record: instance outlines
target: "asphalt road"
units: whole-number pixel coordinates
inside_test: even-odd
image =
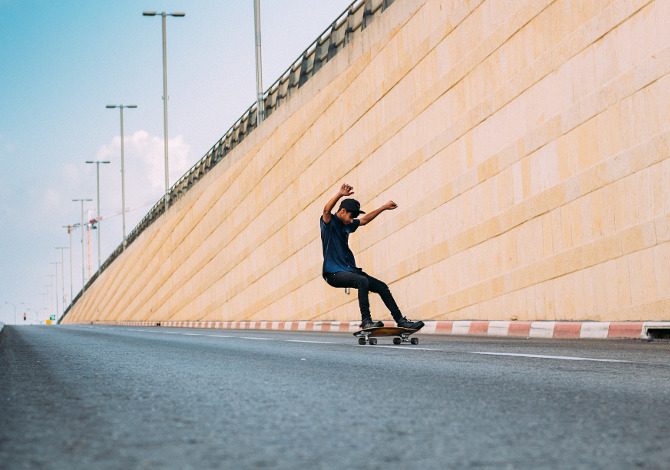
[[[387,337],[376,346],[359,346],[351,335],[343,334],[70,326],[48,327],[8,327],[0,334],[0,468],[126,469],[287,468],[668,468],[670,457],[670,342],[522,340],[423,336],[419,345],[393,346]]]

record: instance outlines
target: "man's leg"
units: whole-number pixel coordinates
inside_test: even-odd
[[[380,280],[373,277],[366,273],[361,274],[368,278],[369,287],[369,291],[379,294],[386,307],[390,311],[393,318],[396,323],[401,322],[404,318],[387,284]]]
[[[366,273],[361,273],[368,278],[369,284],[369,290],[380,295],[384,303],[391,313],[395,322],[399,326],[414,329],[419,329],[424,326],[424,322],[420,321],[412,321],[405,318],[396,303],[386,283],[371,276]]]
[[[332,273],[326,275],[326,280],[330,286],[341,288],[354,288],[358,290],[358,299],[362,320],[362,324],[372,323],[369,302],[369,281],[367,276],[356,273],[342,271],[344,272]]]

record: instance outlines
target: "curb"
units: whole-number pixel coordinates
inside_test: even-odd
[[[548,321],[426,321],[426,326],[421,330],[421,334],[434,334],[443,335],[565,339],[648,339],[654,337],[654,331],[667,332],[670,328],[670,322],[570,322]],[[128,326],[139,326],[184,328],[241,329],[322,332],[356,332],[359,328],[359,321],[353,321],[207,321],[94,321],[89,324]],[[385,321],[386,326],[394,326],[393,322]]]

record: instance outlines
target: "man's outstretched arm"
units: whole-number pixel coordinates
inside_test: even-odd
[[[323,210],[322,219],[326,224],[330,223],[332,216],[332,211],[336,204],[342,197],[346,197],[354,194],[353,187],[345,183],[341,187],[337,193],[328,201]]]
[[[397,204],[393,201],[389,201],[381,207],[366,214],[360,218],[360,225],[366,225],[378,216],[382,212],[386,210],[393,210],[397,208]]]

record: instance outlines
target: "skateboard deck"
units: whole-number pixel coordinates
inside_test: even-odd
[[[358,341],[360,345],[368,344],[373,345],[377,345],[377,337],[393,337],[393,343],[397,345],[402,343],[409,342],[414,345],[419,344],[419,339],[415,337],[410,339],[409,336],[420,330],[400,327],[385,327],[375,327],[362,329],[353,333],[354,336],[358,337]]]

